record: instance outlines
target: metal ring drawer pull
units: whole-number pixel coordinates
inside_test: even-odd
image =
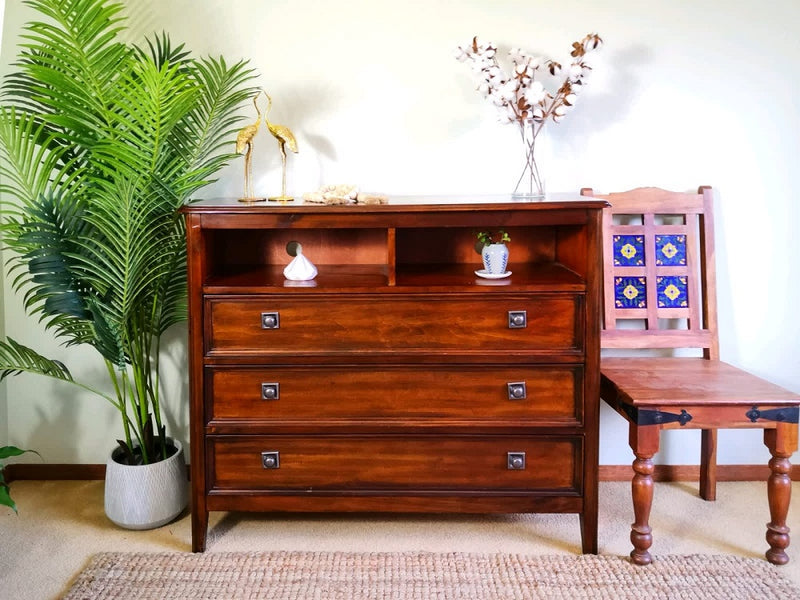
[[[261,325],[262,329],[278,329],[280,326],[280,321],[279,312],[261,312]]]
[[[508,311],[508,327],[513,329],[514,328],[525,328],[527,325],[527,318],[526,311],[522,310],[523,311]]]
[[[280,466],[280,455],[279,451],[266,451],[261,453],[262,467],[265,469],[278,469]]]
[[[269,383],[261,383],[261,398],[264,400],[275,400],[279,399],[280,395],[280,384],[276,382]]]
[[[527,392],[526,387],[526,382],[511,382],[507,383],[508,399],[513,400],[526,399]]]
[[[507,452],[507,468],[510,470],[524,470],[526,465],[526,452]]]

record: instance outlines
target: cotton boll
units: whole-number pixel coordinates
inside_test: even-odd
[[[519,83],[517,79],[510,79],[499,86],[499,91],[501,95],[509,100],[515,99],[519,88]]]
[[[532,105],[536,105],[540,103],[545,98],[546,92],[542,83],[538,81],[533,81],[525,93],[525,97],[528,102]]]
[[[460,62],[465,62],[470,56],[468,52],[462,47],[459,47],[454,50],[453,54],[456,59]]]
[[[508,102],[502,95],[502,94],[496,91],[490,95],[491,100],[494,105],[498,107],[502,107],[506,106]]]
[[[583,46],[586,51],[594,50],[603,45],[603,41],[597,33],[593,33],[586,36],[583,41]]]

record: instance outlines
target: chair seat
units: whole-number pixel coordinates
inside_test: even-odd
[[[747,372],[721,361],[686,357],[664,358],[613,357],[601,359],[601,373],[603,381],[603,398],[610,402],[622,402],[637,407],[673,407],[707,405],[751,405],[796,406],[800,401],[800,396]]]

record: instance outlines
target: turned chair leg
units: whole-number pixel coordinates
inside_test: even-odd
[[[785,551],[790,542],[790,530],[786,523],[791,495],[791,480],[790,476],[791,466],[789,459],[797,447],[797,424],[778,423],[775,429],[765,429],[764,434],[764,442],[773,457],[769,462],[771,472],[767,484],[768,498],[770,513],[770,521],[767,525],[766,540],[770,547],[765,556],[769,562],[778,565],[783,565],[789,562],[789,558]]]
[[[708,430],[704,429],[701,433],[701,451],[700,470],[699,493],[700,497],[708,501],[712,501],[716,500],[716,485],[717,479],[716,474],[717,460],[716,462],[717,439],[717,429],[712,429]]]
[[[649,552],[653,539],[649,519],[652,506],[654,490],[653,476],[654,467],[652,458],[658,450],[660,429],[656,426],[637,426],[631,422],[629,434],[631,447],[636,457],[633,463],[632,496],[635,521],[632,525],[630,538],[633,546],[630,556],[633,563],[639,565],[648,565],[653,561]]]

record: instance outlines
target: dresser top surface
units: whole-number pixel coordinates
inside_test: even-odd
[[[180,209],[185,213],[248,213],[252,214],[297,212],[302,213],[339,213],[346,214],[400,212],[433,212],[501,210],[527,211],[577,209],[601,209],[609,204],[603,200],[591,199],[575,194],[551,194],[544,200],[517,199],[507,195],[406,195],[388,196],[387,204],[365,204],[329,205],[306,202],[300,199],[288,203],[270,202],[243,202],[233,198],[217,198],[200,200]]]

